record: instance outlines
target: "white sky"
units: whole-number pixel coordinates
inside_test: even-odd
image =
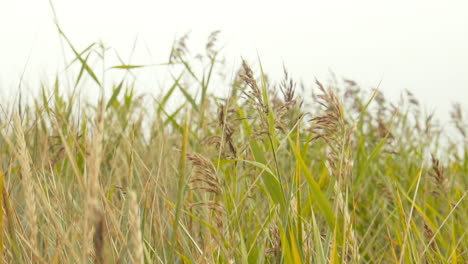
[[[381,90],[395,99],[403,89],[409,89],[426,105],[428,110],[436,110],[439,116],[447,116],[452,102],[465,102],[468,98],[468,1],[430,1],[426,0],[386,1],[369,0],[353,1],[280,1],[174,0],[170,1],[118,0],[55,0],[54,3],[61,26],[78,49],[83,49],[92,42],[101,40],[108,46],[115,48],[125,59],[130,55],[134,40],[138,37],[138,55],[131,61],[136,64],[146,64],[166,61],[174,38],[191,30],[190,46],[204,46],[207,35],[214,30],[221,30],[220,40],[225,46],[225,53],[230,64],[237,67],[242,56],[252,62],[256,62],[258,53],[267,72],[275,79],[281,79],[283,61],[295,79],[302,79],[310,85],[315,77],[326,81],[331,70],[338,76],[354,79],[364,87],[375,87],[382,79]],[[2,95],[5,89],[16,90],[21,74],[28,60],[25,77],[30,90],[39,89],[39,82],[52,77],[55,72],[63,69],[62,47],[53,20],[48,0],[16,0],[0,2],[0,91]],[[146,45],[152,53],[151,60],[147,55]]]

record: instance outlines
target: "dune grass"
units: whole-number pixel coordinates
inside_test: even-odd
[[[431,115],[424,115],[418,100],[409,92],[403,94],[399,102],[389,102],[379,90],[365,90],[352,80],[336,80],[328,84],[318,81],[310,87],[297,85],[285,69],[284,76],[267,77],[259,62],[255,69],[244,60],[238,73],[224,88],[212,82],[214,71],[222,71],[221,56],[215,47],[217,32],[210,36],[204,55],[196,60],[203,65],[197,68],[182,39],[175,44],[166,67],[177,73],[168,87],[161,87],[166,92],[156,98],[138,94],[138,88],[124,75],[112,85],[112,93],[107,96],[103,92],[113,79],[105,82],[95,69],[100,62],[90,60],[103,51],[101,46],[92,44],[80,52],[58,28],[75,57],[71,63],[80,67],[71,88],[57,78],[54,87],[43,87],[42,93],[28,104],[3,105],[0,120],[0,152],[2,163],[0,174],[1,199],[0,222],[2,236],[0,240],[1,261],[5,263],[468,263],[468,203],[467,199],[468,171],[467,123],[460,105],[454,107],[452,118],[455,133],[441,127]],[[67,97],[62,89],[75,91],[86,78],[101,89],[98,101],[82,102],[72,93]],[[110,68],[130,73],[146,66],[121,63]],[[229,95],[222,99],[213,93],[217,89],[229,90]],[[176,96],[183,98],[180,107],[170,106]]]

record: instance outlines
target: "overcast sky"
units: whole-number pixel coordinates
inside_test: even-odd
[[[54,0],[54,4],[61,26],[79,50],[93,42],[101,40],[124,56],[128,56],[137,37],[141,56],[134,58],[134,63],[150,63],[146,55],[151,51],[151,62],[164,62],[175,37],[191,31],[190,43],[196,47],[204,45],[207,35],[214,30],[222,30],[220,37],[228,61],[234,66],[239,65],[241,56],[255,62],[258,53],[266,70],[274,78],[280,79],[283,62],[296,79],[311,83],[315,77],[326,79],[331,71],[340,77],[354,79],[364,87],[374,87],[381,81],[381,89],[387,94],[396,98],[403,89],[409,89],[426,105],[428,110],[436,110],[439,116],[447,116],[451,103],[468,101],[468,1],[430,1],[426,0],[386,1],[365,0],[357,1],[255,1],[238,0],[234,1],[208,0],[187,1],[101,0]],[[40,81],[63,68],[62,50],[48,0],[17,0],[0,2],[0,88],[15,90],[27,61],[25,77],[30,89],[38,89]]]

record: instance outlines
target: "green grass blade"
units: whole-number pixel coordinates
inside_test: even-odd
[[[123,86],[123,82],[125,82],[122,80],[117,87],[114,87],[113,92],[111,96],[106,105],[106,110],[111,106],[117,102],[117,98],[120,93]]]
[[[300,165],[309,185],[312,190],[311,194],[312,193],[319,208],[326,220],[330,229],[333,230],[335,229],[336,219],[331,205],[324,194],[321,190],[319,184],[316,182],[311,173],[310,170],[305,163],[299,151],[296,147],[294,141],[288,136],[288,140],[292,149],[293,149],[296,161],[299,162]],[[341,242],[341,236],[340,232],[338,237]]]

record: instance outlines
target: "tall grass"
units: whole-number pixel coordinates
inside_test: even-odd
[[[0,178],[2,210],[0,216],[2,261],[6,263],[360,263],[468,263],[468,204],[467,199],[468,173],[467,122],[459,105],[455,106],[452,119],[457,135],[442,128],[431,115],[425,117],[416,98],[408,91],[398,103],[389,102],[379,90],[367,91],[351,80],[336,80],[329,85],[318,81],[312,87],[298,87],[285,68],[283,77],[267,76],[260,63],[255,68],[243,60],[238,73],[226,87],[213,86],[213,73],[223,70],[216,44],[217,32],[209,37],[206,54],[198,58],[203,67],[196,67],[183,38],[174,45],[167,67],[174,75],[173,83],[149,104],[144,102],[152,97],[139,94],[127,74],[110,87],[96,72],[95,53],[104,61],[102,45],[91,45],[80,52],[59,27],[60,33],[75,56],[74,60],[80,67],[69,96],[62,95],[66,87],[58,77],[54,87],[43,87],[41,94],[30,103],[2,106],[0,148],[2,163]],[[111,88],[111,95],[100,94],[99,101],[80,102],[75,93],[79,83],[87,78],[103,90]],[[127,72],[136,71],[145,66],[122,64],[110,68]],[[184,99],[179,107],[168,108],[178,94]],[[227,98],[220,98],[214,93],[217,88],[229,91]]]

